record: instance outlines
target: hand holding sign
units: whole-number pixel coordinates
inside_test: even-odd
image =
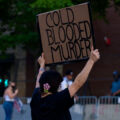
[[[98,49],[96,49],[94,50],[92,46],[90,57],[90,61],[91,59],[95,64],[96,61],[100,59],[100,55]]]
[[[43,55],[38,58],[38,62],[41,68],[44,68],[45,66],[45,60],[44,53],[41,54]]]

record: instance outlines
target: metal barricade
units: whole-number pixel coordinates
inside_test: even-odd
[[[98,98],[94,96],[82,96],[78,98],[78,100],[70,110],[72,116],[72,120],[119,120],[120,118],[120,97],[104,96]],[[30,104],[31,98],[27,98],[23,97],[19,99],[22,101],[23,105],[23,112],[18,112],[18,111],[14,109],[13,114],[13,119],[11,120],[31,120],[31,115]],[[3,98],[0,98],[0,120],[4,120],[5,119],[5,115],[2,104],[3,102]]]
[[[76,120],[119,120],[120,118],[120,97],[110,96],[103,96],[98,98],[94,96],[95,97],[91,96],[81,96],[83,97],[79,97],[79,99],[77,103],[72,107],[76,110],[72,111],[74,114],[74,111],[80,115],[82,116],[80,117],[78,118],[80,119],[76,119],[75,116],[73,118]]]
[[[79,98],[75,105],[71,108],[71,112],[72,118],[74,120],[96,120],[97,118],[97,98],[94,96],[83,96],[79,97]]]
[[[73,120],[96,120],[97,118],[97,112],[96,108],[97,104],[97,98],[94,96],[81,96],[83,97],[79,97],[78,100],[70,110],[71,114]],[[29,105],[31,98],[29,98],[21,97],[20,99],[23,103],[23,110],[24,110],[23,112],[19,112],[15,109],[14,108],[12,120],[31,120],[31,116],[30,103]],[[2,106],[3,100],[1,97],[0,101],[1,99],[0,110],[0,120],[4,120],[5,116],[5,114]]]
[[[120,118],[120,98],[119,97],[111,96],[103,96],[99,98],[98,101],[98,111],[99,109],[98,113],[98,117],[99,119],[97,120],[119,120]]]

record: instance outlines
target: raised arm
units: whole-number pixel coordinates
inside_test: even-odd
[[[42,74],[45,70],[45,62],[44,53],[41,54],[43,55],[38,58],[38,62],[40,66],[39,71],[37,77],[36,84],[35,88],[39,88],[40,87],[39,82],[39,80]]]
[[[98,50],[99,49],[93,50],[92,48],[90,58],[89,59],[82,71],[79,73],[75,79],[75,80],[72,85],[68,88],[70,93],[70,96],[73,97],[76,93],[82,86],[86,81],[91,70],[94,64],[100,57]]]

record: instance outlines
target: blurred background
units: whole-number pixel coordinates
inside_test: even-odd
[[[82,3],[87,1],[85,0],[0,0],[0,96],[2,97],[4,90],[8,85],[8,81],[13,81],[17,83],[17,86],[19,90],[19,97],[31,97],[35,84],[36,76],[38,69],[37,59],[40,54],[40,40],[36,25],[36,16],[37,14],[70,6]],[[100,96],[109,95],[112,83],[114,80],[113,73],[116,69],[120,74],[120,6],[120,0],[90,0],[92,9],[93,26],[94,28],[96,47],[100,50],[101,58],[96,64],[93,69],[88,79],[89,79],[83,87],[79,92],[79,95],[94,96]],[[74,73],[74,77],[81,71],[86,62],[81,62],[75,63],[62,65],[52,66],[52,69],[56,69],[58,71],[63,75],[67,69],[72,69]]]

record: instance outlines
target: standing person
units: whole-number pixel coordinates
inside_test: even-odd
[[[67,70],[64,77],[63,76],[63,80],[60,87],[60,90],[65,90],[63,89],[70,87],[68,86],[72,85],[73,81],[73,71],[71,70]]]
[[[36,87],[34,91],[30,105],[31,106],[31,110],[32,120],[71,120],[71,116],[69,110],[69,109],[74,103],[74,99],[73,101],[74,96],[76,93],[82,86],[86,81],[91,70],[94,64],[100,57],[99,53],[97,49],[95,50],[93,50],[92,48],[90,57],[88,61],[83,69],[77,76],[72,84],[72,85],[65,89],[60,92],[58,92],[58,89],[60,84],[62,80],[62,77],[58,72],[54,71],[45,71],[44,66],[45,68],[45,62],[44,55],[43,53],[41,57],[39,57],[38,61],[41,67],[40,67],[36,82]]]
[[[66,88],[70,87],[72,85],[73,81],[73,71],[69,69],[70,70],[67,70],[64,77],[63,76],[63,80],[60,85],[59,90],[60,91],[64,90]],[[78,101],[78,96],[76,95],[74,95],[74,102]]]
[[[11,120],[13,111],[14,99],[18,93],[18,88],[17,90],[14,82],[10,82],[8,88],[7,87],[4,93],[4,97],[3,95],[4,100],[3,107],[5,111],[5,120]]]
[[[120,96],[120,73],[119,75],[118,71],[114,71],[113,74],[114,81],[112,83],[111,91],[111,95],[116,96]]]
[[[111,95],[112,95],[117,92],[120,88],[120,84],[119,75],[118,71],[114,71],[113,74],[114,81],[112,83],[111,91]]]

